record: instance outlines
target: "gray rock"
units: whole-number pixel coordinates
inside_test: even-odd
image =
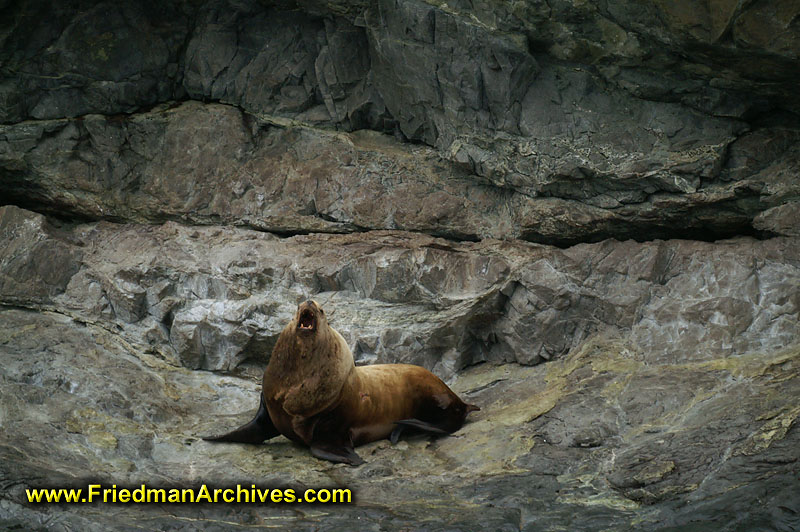
[[[786,129],[764,131],[734,140],[732,129],[709,129],[702,134],[714,144],[711,148],[696,136],[686,149],[662,152],[670,161],[667,166],[628,155],[612,163],[612,151],[592,162],[551,136],[540,143],[499,137],[476,152],[478,144],[454,142],[454,159],[465,157],[463,165],[450,164],[431,149],[399,143],[396,139],[372,132],[340,133],[255,119],[232,107],[192,102],[119,120],[96,115],[77,120],[40,121],[0,127],[0,165],[5,173],[0,188],[12,202],[81,217],[136,221],[176,220],[244,225],[283,234],[314,232],[351,232],[366,229],[401,229],[458,239],[515,238],[563,244],[613,237],[638,239],[676,235],[710,237],[753,231],[752,224],[761,213],[785,203],[798,194],[796,134]],[[506,167],[489,182],[464,172],[462,166],[472,169],[476,165]],[[757,222],[757,228],[771,233],[792,234],[790,226]],[[524,153],[525,164],[505,164]],[[769,145],[771,157],[759,150]]]
[[[35,308],[43,304],[64,308],[85,320],[113,323],[133,341],[144,341],[189,368],[232,369],[248,358],[265,361],[280,330],[294,312],[294,304],[313,295],[332,308],[331,318],[361,362],[404,362],[421,364],[448,377],[479,361],[533,363],[565,356],[598,334],[624,335],[651,360],[704,360],[777,350],[798,338],[800,256],[791,237],[760,241],[744,238],[720,244],[680,241],[642,243],[609,241],[564,249],[490,240],[460,244],[409,233],[377,232],[354,235],[313,235],[283,239],[249,230],[218,227],[189,227],[173,223],[155,227],[104,223],[72,226],[55,236],[39,234],[31,252],[13,237],[16,227],[46,223],[41,216],[11,207],[3,207],[3,234],[17,244],[15,256],[28,257],[50,253],[75,259],[58,270],[73,276],[61,281],[62,289],[45,297],[23,285],[8,284],[3,298],[16,304]],[[16,261],[5,261],[8,280],[20,267]]]
[[[195,369],[228,370],[235,368],[245,359],[251,356],[263,361],[274,345],[284,325],[270,318],[271,314],[280,309],[280,305],[270,304],[262,298],[252,297],[245,300],[227,301],[200,299],[187,304],[174,314],[169,331],[169,342],[184,366]]]
[[[524,93],[538,71],[535,60],[528,54],[524,38],[493,35],[482,28],[424,2],[388,0],[377,2],[365,13],[365,17],[377,87],[406,137],[423,141],[430,145],[447,146],[460,129],[489,128],[496,130],[515,130]]]
[[[150,2],[125,4],[107,1],[83,3],[74,1],[60,2],[57,7],[48,2],[35,0],[8,5],[8,16],[4,17],[1,54],[4,72],[0,98],[6,105],[0,107],[0,123],[15,122],[29,118],[46,119],[78,116],[89,113],[125,113],[182,96],[177,69],[190,18],[179,2]]]
[[[776,234],[780,234],[792,236],[800,236],[800,205],[796,201],[786,203],[769,209],[756,216],[753,222],[755,228],[763,231],[767,231]]]
[[[18,205],[110,220],[155,221],[184,217],[205,223],[232,222],[284,233],[401,229],[457,238],[518,238],[561,245],[607,238],[717,238],[740,234],[795,234],[786,222],[757,217],[796,198],[797,125],[782,109],[797,111],[798,37],[790,23],[797,8],[782,6],[773,10],[725,3],[709,8],[682,1],[670,7],[616,2],[602,6],[564,1],[508,6],[475,1],[444,4],[414,0],[367,2],[301,2],[302,10],[282,2],[208,0],[197,5],[119,6],[103,1],[85,9],[67,2],[46,18],[37,15],[45,6],[30,2],[13,9],[0,50],[10,75],[0,83],[8,126],[0,132],[1,192]],[[364,129],[396,135],[400,142],[383,139],[384,155],[347,146],[353,140],[330,131]],[[152,106],[185,98],[226,103],[245,111],[190,107],[169,115]],[[437,212],[397,212],[397,208],[436,195]],[[88,115],[85,120],[21,122],[24,118],[58,119]],[[264,131],[264,123],[285,127],[286,136]],[[409,147],[405,140],[429,144],[435,153]],[[307,182],[299,188],[277,186],[283,181]],[[374,208],[374,192],[390,199]],[[465,209],[468,223],[454,220]],[[422,175],[421,183],[403,176]]]
[[[74,241],[70,241],[69,236],[52,225],[42,216],[11,206],[0,207],[0,226],[3,230],[0,234],[3,244],[0,253],[0,300],[10,304],[18,302],[31,305],[49,301],[54,297],[64,292],[70,279],[78,272],[82,253]]]

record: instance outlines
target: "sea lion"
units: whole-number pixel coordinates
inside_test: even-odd
[[[387,437],[395,444],[405,427],[437,434],[449,434],[461,428],[468,413],[480,409],[474,405],[465,403],[440,379],[423,367],[404,364],[387,364],[355,367],[353,356],[343,337],[329,325],[323,309],[312,299],[299,304],[293,319],[281,332],[263,377],[260,407],[254,419],[240,428],[223,435],[203,439],[220,442],[259,443],[282,434],[292,440],[310,446],[313,457],[355,465],[364,463],[353,447]]]

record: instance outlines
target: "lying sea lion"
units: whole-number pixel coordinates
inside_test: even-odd
[[[259,409],[254,419],[240,428],[221,436],[204,438],[208,441],[250,443],[260,443],[281,434],[294,441],[310,446],[312,455],[318,458],[356,465],[364,462],[354,450],[356,446],[387,437],[395,444],[405,427],[437,434],[450,434],[462,427],[467,413],[481,409],[474,405],[465,403],[440,379],[423,367],[404,364],[388,364],[356,367],[351,352],[342,336],[328,324],[324,311],[315,301],[309,300],[300,304],[293,319],[281,332],[264,375]]]

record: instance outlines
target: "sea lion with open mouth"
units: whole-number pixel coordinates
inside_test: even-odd
[[[409,428],[436,434],[450,434],[461,428],[468,412],[480,410],[477,406],[465,403],[440,379],[423,367],[404,364],[387,364],[356,367],[351,352],[342,336],[328,324],[324,311],[315,301],[309,300],[300,304],[292,320],[281,332],[264,375],[260,406],[255,418],[244,426],[222,436],[203,438],[208,441],[250,443],[260,443],[281,434],[294,441],[310,446],[312,454],[318,458],[355,465],[364,463],[354,450],[356,446],[387,437],[395,444],[404,429]]]

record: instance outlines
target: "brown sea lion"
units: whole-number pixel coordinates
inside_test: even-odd
[[[309,300],[300,304],[293,319],[280,334],[263,378],[260,407],[254,419],[245,425],[223,436],[204,438],[208,441],[259,443],[281,434],[293,440],[310,446],[312,454],[317,458],[357,465],[364,462],[353,450],[356,446],[387,437],[395,444],[404,428],[410,428],[436,434],[449,434],[461,428],[468,412],[479,410],[477,406],[465,403],[440,379],[423,367],[403,364],[388,364],[356,367],[351,352],[342,336],[328,324],[324,311],[315,301]]]

